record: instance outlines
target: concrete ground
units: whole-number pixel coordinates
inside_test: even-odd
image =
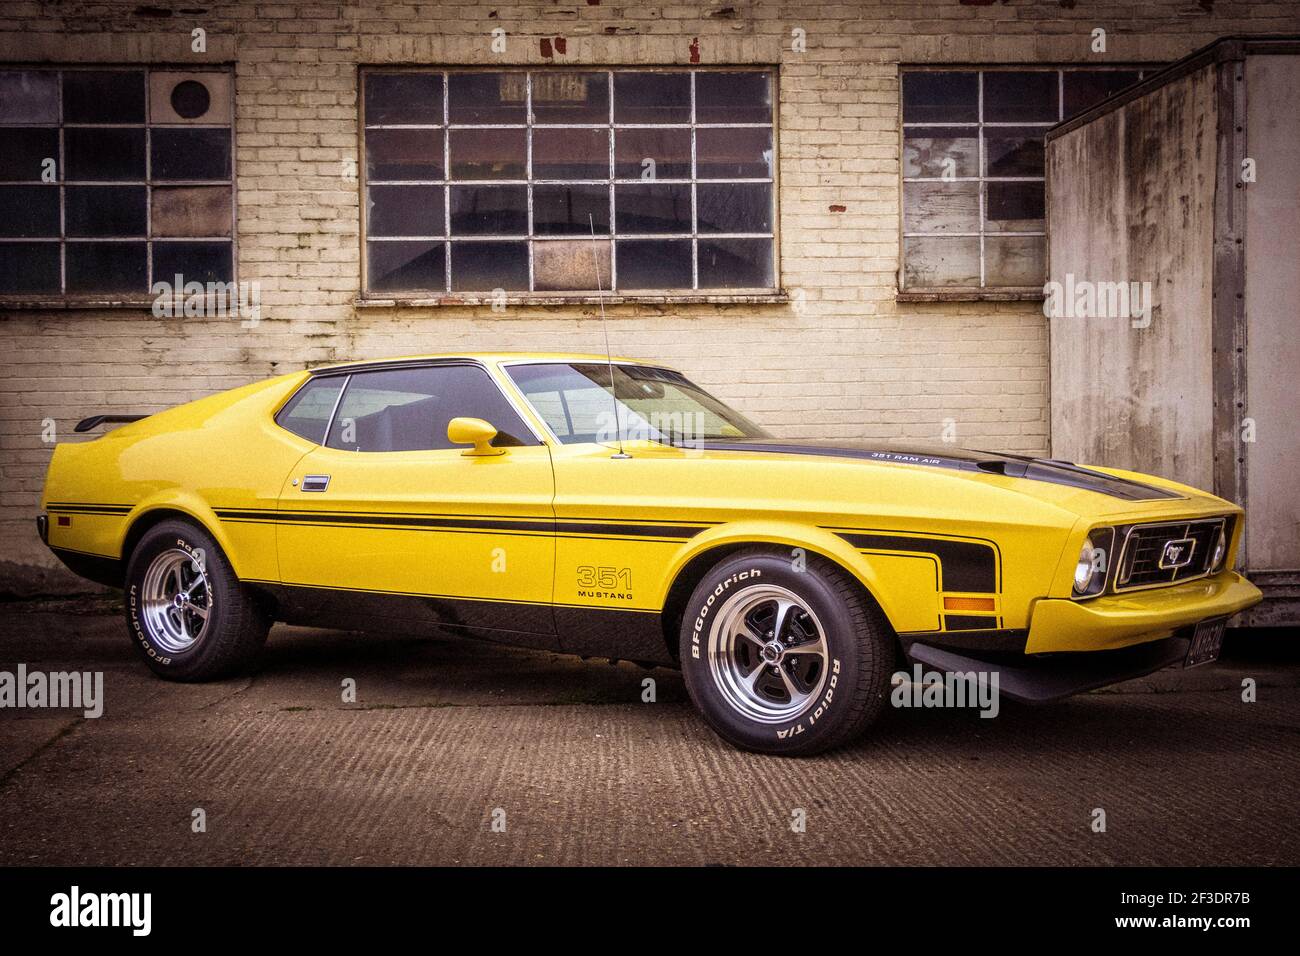
[[[1158,675],[1037,709],[1005,704],[996,720],[954,711],[898,711],[852,748],[805,761],[739,753],[717,740],[695,715],[677,673],[505,648],[448,635],[422,639],[276,627],[257,674],[213,685],[181,685],[158,681],[135,656],[114,598],[0,603],[0,670],[102,670],[107,707],[99,720],[64,711],[0,710],[0,864],[1297,864],[1300,855],[1300,636],[1234,634],[1219,665]],[[1243,703],[1240,685],[1247,676],[1257,681],[1257,702]],[[341,703],[341,684],[356,680],[357,704]],[[656,681],[657,702],[641,702],[646,677]],[[1092,832],[1095,809],[1105,810],[1106,832]],[[206,814],[206,832],[192,832],[197,807]],[[793,832],[790,820],[802,809],[806,832]]]

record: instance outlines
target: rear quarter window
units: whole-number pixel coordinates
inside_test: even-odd
[[[313,378],[300,388],[275,417],[276,424],[298,436],[318,444],[324,444],[327,426],[346,376]]]

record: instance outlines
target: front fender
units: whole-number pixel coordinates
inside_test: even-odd
[[[665,605],[671,586],[692,561],[712,550],[745,545],[769,545],[790,549],[792,562],[810,553],[819,555],[843,567],[870,593],[896,631],[921,631],[938,629],[939,597],[933,563],[929,558],[892,555],[862,555],[842,538],[825,529],[788,522],[765,520],[743,520],[712,527],[696,536],[676,556],[661,582],[657,599],[660,607]]]

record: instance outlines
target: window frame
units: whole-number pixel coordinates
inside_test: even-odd
[[[58,131],[58,177],[52,184],[38,181],[4,181],[5,186],[35,186],[59,189],[60,236],[56,237],[5,237],[3,243],[54,243],[60,248],[60,292],[0,292],[0,309],[33,307],[75,309],[98,308],[133,308],[152,306],[157,298],[151,291],[156,278],[153,273],[153,246],[155,242],[229,242],[231,257],[231,283],[239,284],[238,227],[238,180],[236,71],[234,62],[111,62],[7,62],[0,65],[0,72],[40,71],[57,75],[58,113],[57,123],[0,123],[0,128],[38,128]],[[74,72],[141,72],[144,77],[144,118],[139,123],[64,123],[63,74]],[[144,237],[71,237],[67,236],[67,186],[140,186],[146,189],[145,232]],[[145,176],[138,180],[70,180],[66,178],[66,129],[144,129]],[[146,246],[146,289],[142,292],[67,292],[67,266],[66,247],[69,242],[144,242]],[[230,176],[225,180],[154,180],[152,173],[152,131],[156,129],[228,129],[230,148]],[[153,192],[156,187],[228,186],[231,198],[229,237],[154,237],[152,217]],[[153,90],[150,78],[153,73],[224,73],[229,79],[229,123],[155,123],[150,120]]]
[[[358,181],[360,285],[356,306],[494,304],[521,305],[618,303],[623,302],[674,303],[769,303],[790,301],[782,284],[780,245],[780,72],[777,63],[742,63],[719,65],[598,65],[577,63],[553,66],[545,65],[362,64],[358,66]],[[369,182],[366,139],[368,130],[386,128],[440,129],[443,134],[443,178],[436,180],[378,180],[375,185],[435,185],[443,188],[443,235],[436,237],[370,237],[367,204]],[[691,234],[617,234],[615,187],[646,182],[638,177],[617,177],[615,167],[615,133],[616,129],[689,129],[691,144],[691,174],[687,177],[657,177],[654,181],[689,186],[691,193]],[[610,244],[609,275],[602,270],[603,290],[535,290],[534,242],[590,240],[590,235],[538,234],[533,221],[533,186],[546,185],[607,185],[610,193],[610,231],[595,238]],[[741,183],[769,184],[771,191],[771,233],[703,233],[703,239],[759,238],[771,240],[772,287],[698,288],[698,246],[701,236],[696,210],[698,185]],[[441,124],[366,124],[365,83],[370,74],[439,74],[443,77]],[[687,122],[666,124],[615,123],[614,76],[620,73],[680,73],[690,75],[691,116]],[[705,73],[761,72],[768,74],[772,100],[771,123],[697,123],[695,108],[695,76]],[[609,130],[609,177],[602,179],[539,179],[532,176],[533,129]],[[771,130],[773,154],[771,176],[763,178],[740,177],[711,180],[698,178],[695,137],[700,128],[750,128]],[[617,241],[631,239],[691,241],[692,289],[613,291],[617,281]],[[525,242],[528,252],[529,290],[505,290],[503,295],[487,291],[452,290],[451,254],[453,242]],[[533,76],[546,73],[600,73],[607,77],[610,113],[605,123],[534,123],[532,105]],[[450,166],[451,132],[466,129],[526,129],[525,173],[523,179],[454,180]],[[477,73],[522,73],[525,91],[523,123],[471,124],[450,122],[450,75]],[[458,186],[525,186],[528,228],[525,234],[482,234],[451,236],[451,189]],[[443,243],[444,283],[443,290],[372,291],[370,287],[369,242],[413,240]]]
[[[1044,133],[1065,120],[1065,73],[1138,72],[1137,83],[1162,68],[1162,64],[1137,62],[1096,63],[970,63],[898,63],[898,234],[895,302],[965,301],[1042,301],[1043,283],[1031,286],[990,286],[986,284],[987,259],[985,242],[986,236],[1014,238],[1042,237],[1045,254],[1051,224],[1045,198],[1043,230],[991,232],[986,229],[989,182],[1042,182],[1046,194],[1046,168],[1042,176],[989,176],[986,171],[985,128],[1006,129],[1041,128]],[[907,231],[905,227],[905,184],[917,182],[977,182],[979,219],[975,232],[920,233]],[[980,286],[909,286],[905,284],[907,238],[928,237],[979,238]],[[975,121],[954,122],[930,121],[905,122],[903,84],[906,73],[972,72],[977,75],[977,117]],[[1051,121],[985,121],[984,116],[984,76],[996,72],[1032,72],[1055,73],[1057,117]],[[970,127],[976,138],[976,175],[945,180],[939,177],[904,175],[907,130],[927,127],[938,128]]]

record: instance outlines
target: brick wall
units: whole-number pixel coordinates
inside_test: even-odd
[[[37,3],[6,0],[0,7],[0,62],[235,62],[239,278],[262,284],[262,320],[250,330],[234,319],[154,319],[145,309],[0,311],[0,589],[47,574],[52,561],[37,540],[32,521],[51,447],[43,441],[42,420],[53,418],[63,439],[81,414],[104,409],[150,411],[266,376],[328,361],[473,348],[601,350],[596,310],[582,305],[445,306],[422,308],[357,307],[360,255],[357,184],[343,175],[346,160],[358,160],[356,87],[359,64],[689,64],[779,63],[780,268],[793,302],[777,305],[620,305],[609,310],[614,351],[672,363],[779,434],[937,441],[946,419],[955,421],[959,444],[1031,453],[1047,451],[1047,325],[1035,303],[896,303],[899,201],[899,63],[1139,62],[1172,60],[1224,33],[1300,31],[1297,4],[1155,0],[1142,4],[961,0],[902,3],[713,2],[656,7],[637,0],[512,3],[229,3],[219,0]],[[1104,57],[1089,52],[1089,33],[1098,26],[1109,34]],[[191,53],[190,30],[207,30],[207,53]],[[491,30],[507,30],[506,54],[490,51]],[[806,31],[806,52],[791,51],[794,29]]]

